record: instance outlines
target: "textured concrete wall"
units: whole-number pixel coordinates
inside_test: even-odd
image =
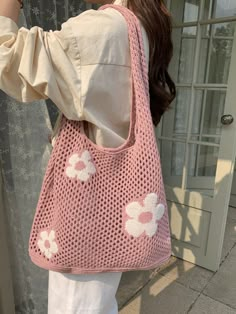
[[[6,241],[6,233],[4,211],[4,197],[2,177],[1,164],[0,165],[0,314],[15,314],[14,305],[13,290],[12,286],[11,273],[10,269],[9,256]]]

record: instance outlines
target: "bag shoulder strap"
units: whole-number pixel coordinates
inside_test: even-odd
[[[150,108],[145,108],[144,103],[149,105],[149,84],[148,67],[146,59],[143,40],[141,28],[140,23],[138,19],[132,11],[125,7],[119,5],[110,4],[102,6],[98,10],[103,10],[108,8],[112,8],[118,11],[122,14],[125,19],[127,23],[129,40],[130,44],[131,62],[131,68],[133,80],[133,86],[134,100],[132,106],[136,105],[135,108],[131,108],[131,121],[134,125],[135,134],[137,135],[140,122],[143,110],[145,111]],[[150,121],[146,122],[150,124]]]

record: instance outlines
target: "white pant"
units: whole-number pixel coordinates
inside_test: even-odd
[[[118,288],[122,273],[106,273],[90,274],[80,275],[66,274],[50,271],[49,272],[48,301],[48,314],[118,314],[118,308],[115,296]]]

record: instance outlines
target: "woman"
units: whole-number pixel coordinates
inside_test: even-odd
[[[23,3],[19,0],[1,0],[0,7],[0,89],[19,101],[24,102],[50,98],[60,110],[68,119],[88,121],[87,134],[92,141],[99,145],[109,147],[118,147],[125,141],[128,135],[130,121],[131,89],[131,73],[129,43],[126,23],[121,14],[112,8],[101,11],[89,10],[78,16],[70,19],[62,25],[62,30],[53,32],[44,32],[40,27],[34,27],[29,30],[24,28],[18,29],[17,22],[20,8]],[[87,2],[103,4],[113,3],[117,5],[125,6],[132,10],[141,22],[144,41],[146,58],[149,65],[149,74],[151,102],[150,106],[154,125],[158,124],[162,115],[167,109],[175,96],[175,86],[167,72],[168,65],[172,56],[171,27],[170,17],[164,5],[162,0],[116,0],[115,2],[107,0],[92,0]],[[118,312],[115,296],[122,273],[78,274],[65,274],[49,271],[49,293],[48,314],[64,313],[68,314],[81,313],[114,314]]]

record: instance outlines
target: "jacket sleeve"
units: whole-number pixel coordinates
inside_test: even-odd
[[[40,99],[45,99],[50,98],[55,104],[65,115],[69,119],[78,120],[82,119],[82,114],[80,106],[80,57],[76,42],[70,24],[70,19],[62,25],[61,31],[53,31],[45,32],[39,27],[34,27],[27,29],[23,27],[19,29],[16,23],[9,18],[0,16],[0,88],[8,95],[21,102],[29,102]]]

